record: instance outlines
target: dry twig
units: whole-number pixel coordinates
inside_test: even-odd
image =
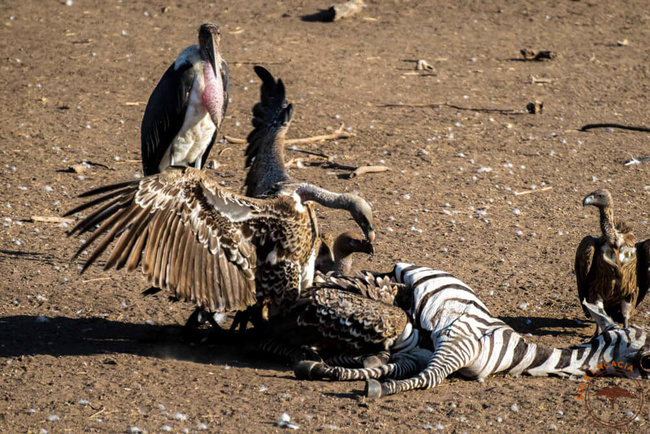
[[[370,165],[372,166],[363,166],[359,167],[352,172],[349,176],[350,178],[354,178],[365,174],[372,173],[379,173],[384,172],[390,170],[388,167],[384,166],[374,166]]]
[[[528,190],[516,192],[514,192],[514,195],[517,196],[527,195],[536,193],[548,191],[552,189],[554,187],[550,186],[548,186],[538,189],[532,190]]]
[[[397,104],[393,103],[385,104],[379,104],[378,107],[406,107],[429,108],[449,107],[454,109],[467,111],[486,112],[495,112],[503,114],[525,114],[528,112],[524,110],[504,109],[476,108],[464,107],[444,102],[444,103],[407,104]]]
[[[344,124],[341,125],[334,133],[303,138],[295,139],[291,139],[285,140],[285,144],[289,145],[304,144],[309,144],[328,140],[332,140],[348,138],[354,136],[354,134],[344,130]],[[237,144],[246,144],[247,140],[245,139],[237,138],[229,136],[225,136],[226,141],[230,143]]]
[[[33,215],[35,216],[31,216],[30,221],[32,222],[55,223],[71,223],[75,221],[75,219],[56,216],[43,216]]]
[[[632,131],[645,132],[650,132],[650,128],[647,127],[631,126],[621,124],[611,123],[598,123],[594,124],[588,124],[581,127],[579,131],[587,131],[591,129],[602,128],[614,128]]]

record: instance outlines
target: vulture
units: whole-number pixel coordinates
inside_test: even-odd
[[[150,97],[146,107],[141,127],[141,148],[143,171],[146,176],[158,173],[168,166],[191,166],[199,169],[204,166],[226,114],[229,94],[229,79],[227,62],[222,59],[219,49],[221,34],[219,26],[207,22],[199,27],[198,44],[185,48],[163,75]]]
[[[580,243],[576,251],[575,264],[579,299],[585,313],[589,317],[589,311],[583,307],[585,302],[601,307],[614,321],[621,322],[628,328],[630,318],[647,293],[650,280],[650,240],[638,243],[630,226],[614,217],[612,195],[607,189],[600,189],[586,196],[583,201],[583,206],[594,206],[599,209],[601,237],[586,236]],[[596,334],[601,332],[597,325]]]
[[[353,263],[353,253],[364,253],[370,255],[374,255],[374,247],[372,243],[365,238],[356,233],[351,231],[343,232],[333,240],[330,234],[321,234],[321,242],[318,255],[316,259],[315,267],[316,271],[326,274],[330,272],[334,272],[340,275],[350,275]]]
[[[343,194],[338,195],[310,184],[290,184],[291,180],[284,159],[285,137],[291,123],[294,107],[286,100],[286,89],[281,79],[276,80],[270,72],[262,67],[256,66],[254,70],[262,82],[260,89],[260,101],[253,106],[252,129],[247,138],[248,145],[245,151],[247,174],[245,181],[245,193],[247,197],[262,198],[276,197],[289,185],[299,186],[304,195],[305,200],[315,201],[327,207],[348,210],[364,231],[365,239],[350,232],[339,235],[332,245],[331,236],[318,233],[313,246],[314,264],[310,271],[312,279],[314,270],[325,273],[332,271],[349,271],[351,264],[350,254],[357,252],[374,253],[373,246],[375,235],[372,223],[372,212],[367,203],[355,195]],[[215,327],[218,323],[212,314],[198,307],[187,322],[188,329],[196,328],[208,320]],[[248,316],[258,314],[254,311],[236,316],[231,328],[245,329],[248,320]],[[317,231],[315,214],[313,214],[315,231]],[[259,279],[267,279],[260,274]],[[310,279],[305,287],[311,284]]]
[[[293,184],[283,179],[270,186],[268,194],[257,197],[247,197],[228,191],[202,171],[191,167],[170,166],[161,172],[141,179],[98,188],[86,193],[81,197],[97,197],[67,213],[73,215],[92,207],[99,206],[75,226],[69,234],[82,234],[99,227],[76,254],[89,250],[94,241],[101,238],[84,265],[84,271],[117,239],[104,268],[127,268],[130,272],[140,266],[149,283],[155,287],[169,290],[175,298],[196,303],[198,308],[188,323],[204,312],[218,313],[243,311],[252,305],[265,318],[287,313],[312,284],[320,240],[314,202],[327,207],[347,210],[362,230],[369,243],[375,239],[371,209],[367,202],[356,195],[334,193],[316,186],[304,183]],[[264,110],[255,110],[256,118],[250,146],[266,149],[280,143],[291,120],[292,106],[285,103],[283,86],[276,86],[274,91],[282,92],[282,98],[262,98]]]

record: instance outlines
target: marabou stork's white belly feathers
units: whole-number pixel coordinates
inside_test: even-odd
[[[205,86],[202,74],[197,74],[190,93],[189,103],[186,111],[183,125],[168,151],[171,153],[171,165],[182,165],[187,166],[196,161],[194,167],[200,168],[201,158],[206,149],[209,145],[216,130],[216,126],[213,122],[211,117],[203,103],[202,97]],[[162,161],[170,161],[164,157]]]

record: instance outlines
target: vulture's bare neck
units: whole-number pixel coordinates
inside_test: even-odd
[[[311,184],[302,183],[298,185],[297,189],[294,191],[298,194],[302,201],[313,201],[329,208],[349,210],[354,206],[355,201],[354,196],[344,193],[334,193]]]
[[[623,237],[621,233],[616,229],[616,224],[612,208],[607,206],[600,208],[600,223],[602,234],[606,241],[611,247],[616,248],[620,248],[623,243]]]
[[[342,275],[350,275],[352,268],[353,262],[351,253],[336,251],[336,249],[334,253],[335,257],[335,261],[334,263],[336,272]]]

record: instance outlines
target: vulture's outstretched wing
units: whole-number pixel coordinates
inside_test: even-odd
[[[177,298],[194,303],[213,312],[241,310],[256,302],[254,275],[256,263],[256,249],[251,239],[256,235],[250,225],[259,219],[266,219],[263,201],[250,200],[221,189],[217,183],[208,179],[202,171],[191,168],[169,168],[160,174],[134,181],[98,188],[81,196],[104,195],[74,209],[65,215],[71,215],[96,205],[101,205],[76,225],[68,234],[82,234],[99,226],[75,256],[88,249],[95,240],[102,238],[84,264],[84,270],[94,262],[116,238],[117,242],[106,262],[105,269],[126,267],[130,272],[140,265],[143,273],[152,285],[171,290]]]
[[[180,63],[177,70],[175,62],[170,66],[158,83],[147,104],[141,126],[141,150],[144,176],[159,173],[159,166],[166,151],[182,128],[185,117],[185,113],[189,103],[189,98],[196,73],[191,62]]]
[[[577,281],[579,299],[584,312],[589,318],[589,313],[582,303],[584,300],[588,300],[588,296],[590,290],[587,277],[592,267],[598,243],[598,239],[587,235],[580,243],[576,251],[575,264],[575,269]]]
[[[283,159],[284,136],[292,118],[293,108],[286,99],[286,92],[282,80],[276,80],[265,68],[256,66],[255,71],[262,81],[260,101],[253,108],[253,129],[247,138],[248,145],[245,153],[246,157],[246,167],[250,167],[245,182],[247,196],[255,197],[268,193],[275,184],[290,181]]]
[[[648,291],[650,286],[650,239],[636,244],[637,256],[637,282],[639,290],[636,305],[637,306],[642,302]]]

